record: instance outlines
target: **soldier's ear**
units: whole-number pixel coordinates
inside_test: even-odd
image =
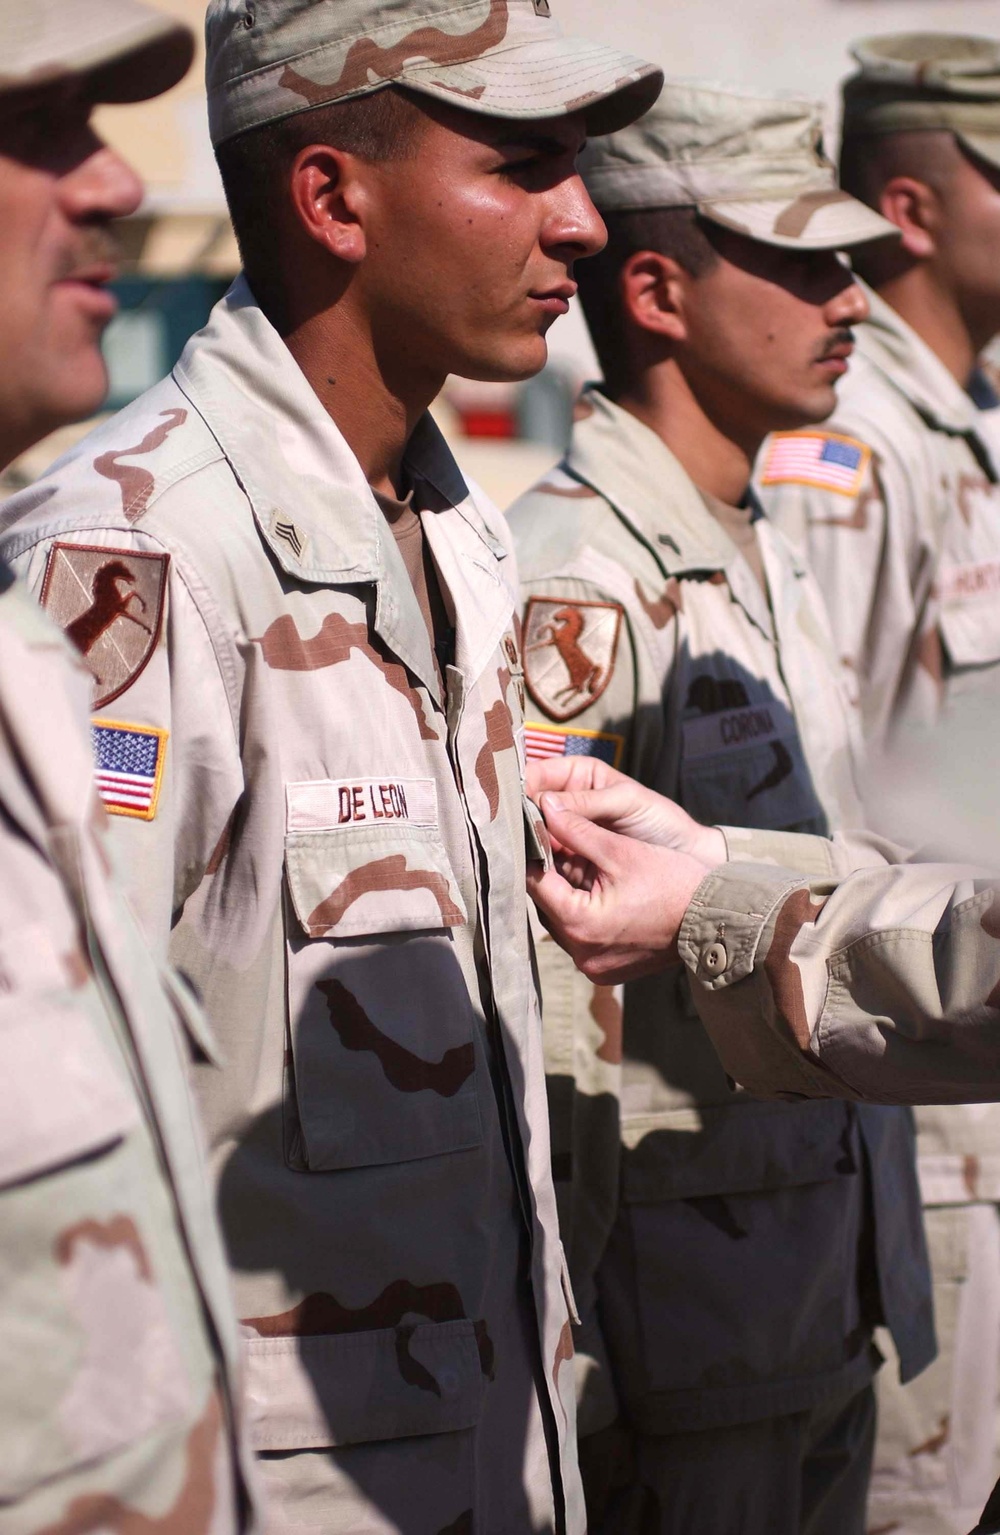
[[[631,324],[648,333],[656,334],[668,341],[682,341],[686,339],[685,305],[687,282],[685,271],[673,258],[654,251],[635,252],[624,262],[619,277],[620,297],[624,314]]]
[[[289,192],[294,216],[307,235],[337,259],[356,266],[364,259],[367,248],[364,219],[367,197],[361,162],[353,155],[328,145],[317,144],[302,149],[296,156],[289,174]]]
[[[915,178],[901,175],[891,178],[883,187],[879,195],[879,211],[901,231],[900,248],[916,260],[926,260],[935,254],[943,211],[939,195],[929,185]]]

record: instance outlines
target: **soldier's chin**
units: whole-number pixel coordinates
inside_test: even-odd
[[[832,384],[812,388],[808,394],[794,401],[789,401],[784,412],[784,418],[778,423],[776,410],[774,424],[770,426],[770,431],[786,431],[817,425],[828,419],[837,406],[837,396]]]
[[[507,345],[498,347],[488,356],[465,358],[461,364],[452,367],[450,371],[458,376],[478,381],[513,383],[531,378],[543,369],[548,359],[548,346],[543,333],[530,336],[521,336]]]

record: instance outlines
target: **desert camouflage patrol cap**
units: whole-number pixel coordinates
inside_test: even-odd
[[[0,95],[55,83],[65,78],[86,78],[95,102],[135,102],[158,95],[179,81],[189,69],[194,53],[194,34],[178,21],[135,0],[0,0]]]
[[[212,139],[216,145],[246,129],[324,104],[357,97],[394,83],[487,116],[521,119],[555,117],[579,110],[586,114],[588,131],[604,132],[624,125],[646,110],[659,92],[663,72],[653,64],[591,41],[563,36],[546,0],[210,0],[206,22],[208,104]]]
[[[843,84],[844,136],[894,133],[899,131],[936,129],[950,131],[971,151],[1000,167],[1000,40],[955,34],[926,32],[874,36],[858,42],[850,50],[860,69]]]
[[[837,187],[835,169],[823,152],[821,107],[807,100],[748,94],[710,84],[668,80],[657,103],[643,118],[624,129],[588,143],[581,159],[581,173],[599,211],[687,206],[695,208],[704,218],[768,244],[799,249],[839,249],[898,233],[894,226]]]

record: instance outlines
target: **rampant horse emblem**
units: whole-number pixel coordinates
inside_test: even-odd
[[[567,720],[584,711],[602,695],[612,676],[623,612],[617,604],[536,598],[530,598],[525,616],[524,649],[525,678],[530,696],[551,719]]]
[[[94,709],[100,708],[125,691],[145,667],[157,643],[161,627],[169,555],[57,542],[51,548],[40,600],[86,660],[95,677]]]

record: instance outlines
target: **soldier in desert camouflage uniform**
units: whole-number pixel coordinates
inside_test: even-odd
[[[166,380],[102,428],[7,512],[4,548],[90,660],[103,771],[131,774],[133,806],[114,800],[116,841],[148,923],[198,986],[227,1055],[224,1075],[200,1083],[243,1329],[252,1430],[273,1509],[270,1529],[414,1533],[582,1530],[575,1452],[569,1300],[549,1168],[544,1078],[524,887],[526,858],[542,852],[523,793],[516,579],[502,518],[462,477],[425,410],[449,371],[525,377],[545,362],[544,330],[566,304],[572,260],[599,247],[604,232],[573,167],[586,127],[619,126],[651,104],[660,72],[613,51],[562,38],[544,0],[392,1],[215,0],[208,13],[209,116],[247,269]]]
[[[932,721],[943,702],[968,694],[995,709],[1000,701],[1000,450],[995,393],[977,366],[977,356],[1000,328],[1000,275],[990,253],[1000,237],[1000,42],[941,33],[868,38],[853,49],[860,70],[845,82],[841,183],[899,227],[901,240],[853,254],[854,267],[870,284],[871,321],[859,332],[857,360],[841,386],[837,411],[820,432],[772,438],[761,455],[757,479],[764,506],[794,540],[805,545],[823,588],[840,653],[871,744],[880,743],[899,721]],[[834,447],[853,473],[834,484],[826,463]]]
[[[976,364],[977,355],[1000,326],[1000,277],[993,254],[1000,236],[1000,42],[976,38],[920,34],[868,39],[853,50],[861,69],[844,84],[843,182],[902,229],[899,244],[854,254],[855,266],[870,282],[871,319],[858,333],[859,355],[840,388],[837,412],[819,432],[773,437],[759,460],[758,482],[766,510],[806,553],[824,591],[837,644],[871,744],[939,713],[1000,713],[1000,437],[996,397]],[[933,1369],[902,1393],[886,1371],[880,1383],[880,1433],[873,1484],[872,1522],[907,1535],[965,1535],[970,1515],[1000,1472],[1000,1445],[984,1426],[1000,1404],[1000,1109],[918,1109],[918,1159],[933,1269],[940,1356]],[[891,803],[871,813],[879,829],[898,836]],[[836,484],[824,459],[834,451],[854,469]]]
[[[236,1339],[224,1257],[209,1197],[185,1073],[189,1058],[213,1050],[197,1009],[181,984],[154,964],[110,872],[109,825],[95,792],[88,717],[90,674],[77,654],[0,562],[0,1529],[7,1535],[81,1535],[84,1531],[142,1535],[237,1535],[254,1527],[237,1438]],[[194,39],[177,23],[128,0],[34,0],[30,7],[0,0],[0,466],[59,425],[96,410],[107,387],[98,341],[114,307],[103,286],[114,270],[110,220],[135,211],[142,188],[130,169],[98,139],[89,121],[93,103],[153,97],[180,79],[190,63]]]
[[[531,765],[528,782],[561,846],[560,867],[531,876],[532,890],[551,928],[593,982],[604,985],[646,975],[682,959],[692,979],[692,999],[728,1074],[747,1091],[790,1101],[834,1096],[881,1103],[990,1103],[1000,1100],[1000,927],[995,918],[998,882],[984,867],[922,862],[890,844],[865,834],[839,834],[832,840],[779,832],[699,826],[674,804],[592,760]],[[959,1397],[956,1408],[989,1443],[995,1431],[995,1414]],[[1000,859],[994,798],[991,822],[974,817],[983,853],[995,869]],[[1000,1492],[996,1488],[976,1531],[1000,1532]]]
[[[834,250],[893,231],[836,187],[814,106],[671,82],[644,120],[588,148],[584,177],[610,228],[607,251],[582,269],[580,289],[606,380],[586,393],[565,463],[511,512],[524,590],[528,756],[613,753],[629,773],[673,796],[701,818],[821,832],[861,821],[853,775],[854,727],[814,583],[746,491],[754,455],[769,428],[828,415],[864,302]],[[582,1310],[580,1453],[593,1530],[861,1532],[873,1428],[871,1328],[888,1319],[909,1377],[934,1355],[908,1112],[812,1104],[784,1110],[732,1095],[682,986],[656,979],[626,988],[623,1027],[611,994],[565,974],[569,961],[550,943],[541,948],[546,1048],[552,1086],[556,1171],[566,1176],[571,1275]],[[609,1491],[606,1458],[614,1447],[624,1462]]]

